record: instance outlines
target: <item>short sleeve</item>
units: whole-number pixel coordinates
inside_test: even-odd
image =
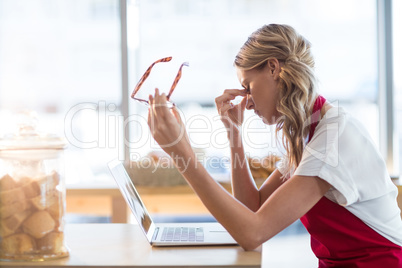
[[[301,161],[294,174],[304,176],[318,176],[333,186],[326,195],[328,198],[341,205],[346,206],[356,202],[381,196],[384,192],[377,192],[376,185],[379,186],[378,189],[383,189],[381,185],[387,177],[385,164],[378,151],[364,127],[356,120],[352,118],[339,107],[332,107],[326,114],[317,127],[313,137],[310,142],[306,145]]]

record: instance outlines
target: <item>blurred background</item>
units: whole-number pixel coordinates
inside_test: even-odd
[[[206,0],[138,0],[134,1],[102,0],[28,0],[24,1],[0,0],[0,133],[8,133],[15,122],[14,116],[17,112],[29,110],[37,112],[41,130],[65,136],[71,145],[67,150],[67,182],[77,182],[90,178],[96,181],[108,180],[107,162],[114,158],[137,160],[150,152],[160,150],[150,137],[146,123],[147,108],[129,99],[128,96],[143,73],[152,62],[162,57],[173,56],[172,62],[157,64],[138,95],[146,98],[157,87],[167,92],[181,63],[188,60],[190,67],[184,67],[182,77],[172,98],[177,104],[186,122],[193,146],[206,154],[224,158],[228,156],[226,136],[216,112],[213,99],[227,88],[240,88],[233,65],[234,58],[239,49],[253,31],[265,24],[274,23],[290,24],[313,44],[320,93],[332,102],[344,106],[363,122],[380,148],[388,138],[381,135],[381,104],[379,97],[385,89],[379,86],[379,39],[377,17],[378,6],[375,0],[307,1],[287,0],[222,0],[218,1]],[[402,75],[401,45],[402,40],[401,1],[392,1],[393,86],[393,112],[394,153],[390,172],[398,177],[402,148]],[[249,130],[244,134],[247,153],[252,157],[263,157],[270,154],[280,154],[280,146],[276,143],[274,129],[263,124],[251,111],[245,118]],[[121,16],[122,9],[126,16]]]
[[[25,0],[18,1],[0,0],[0,132],[7,133],[14,122],[13,116],[17,111],[32,110],[37,112],[42,130],[66,136],[70,144],[67,153],[70,174],[66,180],[77,181],[84,179],[104,180],[109,175],[105,164],[115,157],[136,159],[158,149],[147,132],[146,119],[147,109],[127,98],[142,74],[153,61],[166,56],[173,56],[172,62],[156,65],[139,95],[145,97],[157,86],[163,91],[168,90],[181,63],[188,60],[190,67],[183,68],[183,76],[172,98],[177,104],[187,121],[192,143],[209,155],[227,156],[226,136],[222,130],[214,105],[214,98],[227,88],[240,88],[233,65],[234,57],[251,32],[265,24],[274,23],[290,24],[313,44],[320,93],[332,102],[345,106],[366,125],[375,141],[381,146],[386,138],[380,135],[381,124],[379,95],[383,89],[379,89],[377,4],[375,0],[307,1],[287,0],[219,0],[162,0],[128,0],[125,7],[127,18],[120,16],[120,0]],[[402,65],[401,44],[402,40],[401,1],[392,1],[392,32],[394,78],[393,82],[394,120],[394,154],[391,174],[398,176],[402,149],[402,112]],[[249,112],[246,120],[251,132],[244,134],[249,155],[256,157],[279,153],[273,129],[263,124]],[[127,25],[127,36],[122,39],[121,25]],[[122,59],[122,48],[127,50]]]

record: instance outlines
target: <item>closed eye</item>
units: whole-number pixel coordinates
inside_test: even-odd
[[[250,88],[243,85],[242,85],[245,90],[246,90],[246,94],[250,94]]]

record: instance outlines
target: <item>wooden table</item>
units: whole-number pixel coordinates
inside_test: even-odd
[[[165,267],[243,267],[261,267],[261,246],[258,250],[246,252],[238,246],[182,247],[151,247],[138,226],[131,224],[68,224],[65,230],[67,246],[70,248],[70,256],[62,259],[39,262],[0,262],[0,267],[4,268],[13,267],[72,267],[76,268],[93,267]]]

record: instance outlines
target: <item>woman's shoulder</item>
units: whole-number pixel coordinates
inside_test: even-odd
[[[325,106],[325,111],[321,113],[322,118],[321,118],[316,127],[314,136],[319,136],[323,134],[323,133],[332,132],[342,133],[345,127],[350,123],[351,117],[349,113],[343,108],[339,106],[331,106]]]
[[[380,158],[378,147],[370,133],[364,124],[359,119],[355,117],[343,108],[338,106],[334,106],[327,110],[327,111],[321,120],[318,125],[310,147],[316,147],[315,150],[319,151],[320,149],[325,151],[329,148],[333,148],[334,152],[338,154],[344,152],[343,157],[351,157],[355,156],[361,159],[368,158],[367,160],[371,161],[375,154]],[[360,153],[365,150],[368,154],[363,155]]]
[[[329,104],[331,105],[326,106],[324,112],[323,117],[322,115],[322,120],[328,120],[332,119],[333,120],[337,120],[342,121],[340,120],[345,120],[350,117],[350,114],[341,106],[337,106],[333,105]]]
[[[319,123],[317,128],[322,130],[323,128],[330,129],[334,130],[340,134],[344,133],[344,134],[356,132],[360,133],[360,135],[369,135],[367,131],[365,126],[355,117],[351,114],[344,108],[340,106],[331,106],[326,109],[325,113]]]
[[[315,137],[317,140],[318,146],[325,146],[325,149],[332,148],[334,153],[339,157],[346,161],[347,158],[351,161],[358,159],[360,163],[365,163],[365,165],[370,165],[375,162],[379,163],[383,161],[382,157],[379,151],[378,145],[375,141],[365,125],[357,118],[343,108],[338,106],[333,106],[327,111],[317,127],[317,137]]]

